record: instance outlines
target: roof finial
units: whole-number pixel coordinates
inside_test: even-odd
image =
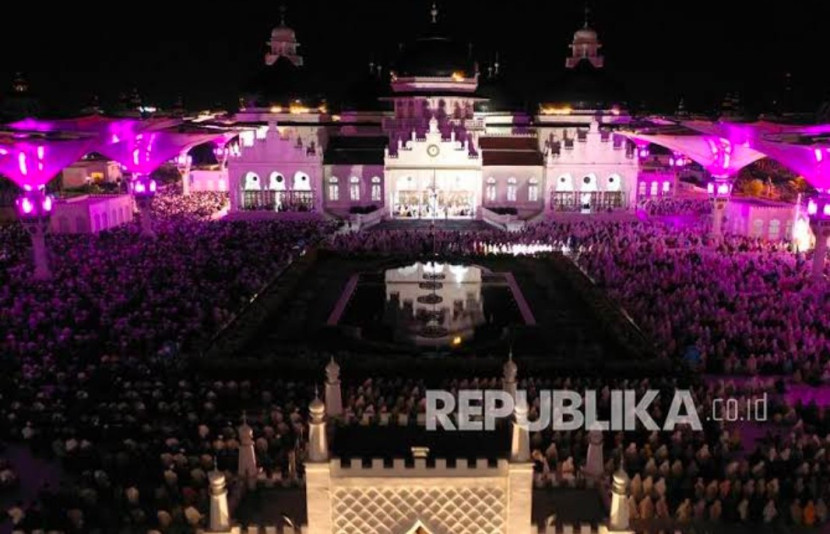
[[[589,19],[590,9],[587,2],[585,3],[584,12],[584,28],[588,28],[589,26]]]
[[[437,23],[437,19],[439,11],[438,10],[437,3],[433,1],[430,13],[431,14],[432,22],[433,24]]]
[[[499,51],[495,52],[494,72],[497,77],[499,74],[500,63],[499,60]]]
[[[218,469],[218,459],[216,455],[214,455],[213,459],[213,463],[214,471],[216,472],[220,471]]]
[[[247,415],[246,410],[243,410],[242,413],[242,421],[243,425],[247,425]]]
[[[285,16],[287,8],[286,8],[285,4],[281,4],[279,8],[280,12],[280,24],[283,28],[286,24],[285,23]]]

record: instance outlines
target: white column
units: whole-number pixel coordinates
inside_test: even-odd
[[[231,532],[230,517],[228,505],[226,483],[224,474],[215,467],[209,475],[210,491],[210,511],[209,528],[210,532],[214,533]]]
[[[326,412],[327,417],[337,417],[341,416],[343,412],[342,403],[341,383],[339,378],[340,370],[339,366],[332,357],[326,368],[325,400]]]
[[[515,403],[516,397],[517,383],[516,379],[517,375],[517,366],[513,360],[512,349],[511,347],[508,360],[503,367],[503,390],[511,395]]]
[[[584,473],[588,480],[595,483],[601,479],[604,471],[603,450],[603,435],[601,431],[592,429],[589,433],[589,443]]]
[[[520,463],[530,461],[530,441],[528,425],[528,408],[524,394],[521,399],[517,400],[514,407],[514,418],[511,422],[512,436],[510,461]]]
[[[820,280],[823,276],[824,268],[826,260],[827,250],[827,242],[830,235],[830,221],[824,221],[819,220],[815,221],[811,221],[811,227],[815,236],[816,240],[814,251],[812,270],[812,276],[814,280]]]
[[[145,237],[152,238],[156,237],[153,227],[152,215],[150,210],[151,198],[140,197],[135,199],[139,208],[139,218],[141,231],[141,235]]]
[[[514,419],[511,423],[512,427],[511,453],[508,468],[508,513],[506,531],[511,534],[530,534],[532,529],[532,499],[533,477],[533,465],[530,459],[530,449],[528,425],[528,408],[525,399],[521,399],[515,404],[514,413]]]
[[[38,222],[27,223],[26,227],[29,231],[32,243],[34,269],[33,278],[37,280],[46,280],[51,279],[52,275],[49,263],[48,253],[45,241],[45,236],[48,229],[48,221],[36,221]]]
[[[305,465],[306,481],[306,500],[308,523],[306,534],[332,534],[331,483],[331,472],[326,434],[325,412],[326,408],[319,398],[315,398],[310,405],[309,410],[311,419],[309,427],[308,460]]]
[[[256,487],[258,471],[254,446],[253,430],[247,423],[246,415],[243,412],[243,422],[238,431],[240,441],[238,463],[238,475],[246,481],[248,489],[252,490]]]
[[[629,480],[621,459],[619,470],[614,475],[613,479],[610,511],[608,528],[609,532],[622,533],[634,532],[630,530],[629,519],[628,499],[627,494]]]
[[[722,225],[724,216],[728,202],[728,198],[715,198],[713,208],[713,217],[711,234],[716,237],[720,237],[722,234]]]

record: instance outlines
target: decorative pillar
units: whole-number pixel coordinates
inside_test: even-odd
[[[190,193],[190,175],[192,164],[192,157],[185,151],[177,158],[176,162],[178,166],[178,169],[181,175],[182,191],[182,196],[188,196]],[[219,158],[218,153],[216,158]]]
[[[711,233],[712,236],[718,238],[722,235],[722,223],[731,193],[732,187],[732,183],[728,176],[714,176],[712,181],[707,185],[707,191],[713,203],[713,215]]]
[[[601,431],[594,429],[589,432],[589,443],[584,471],[585,476],[588,481],[594,484],[601,479],[604,471],[603,450],[603,435]]]
[[[306,496],[308,524],[306,534],[331,534],[332,530],[331,487],[331,471],[326,433],[325,412],[326,408],[322,401],[315,394],[315,399],[310,403],[309,410],[310,415],[308,453],[308,459],[305,465],[306,481]]]
[[[210,495],[210,508],[209,529],[211,533],[218,533],[231,532],[230,517],[228,505],[226,481],[223,473],[219,471],[215,463],[214,470],[209,473]]]
[[[16,201],[16,206],[19,220],[31,237],[33,252],[34,271],[33,278],[37,280],[48,280],[52,277],[45,240],[46,233],[48,232],[54,201],[53,197],[45,194],[43,190],[25,191]]]
[[[145,237],[154,238],[156,235],[153,228],[151,209],[152,201],[157,189],[156,181],[144,174],[136,174],[131,182],[130,187],[137,206],[139,210],[139,215],[141,231],[141,235]]]
[[[810,218],[810,226],[815,238],[815,247],[813,252],[812,277],[815,281],[823,278],[824,268],[826,260],[828,246],[827,243],[830,236],[830,194],[823,193],[808,202],[807,212]]]
[[[254,490],[256,487],[258,471],[254,446],[253,430],[247,423],[247,418],[245,412],[243,412],[242,419],[242,425],[238,428],[238,432],[240,441],[238,463],[238,475],[245,480],[249,490]]]
[[[342,401],[341,382],[339,378],[340,371],[340,367],[332,357],[325,369],[326,374],[325,393],[325,399],[326,415],[329,417],[340,417],[343,412]]]
[[[517,366],[513,360],[512,346],[511,347],[508,360],[503,367],[503,390],[511,395],[515,403],[516,399],[517,383],[516,379],[517,375]]]
[[[621,456],[619,468],[614,474],[613,479],[608,531],[619,533],[633,533],[629,524],[628,491],[629,479],[624,467],[624,462]]]
[[[528,408],[526,399],[522,398],[514,406],[514,419],[511,423],[512,428],[511,452],[508,467],[508,503],[506,531],[512,534],[530,534],[532,530],[532,500],[533,478],[533,464],[530,458],[530,442],[528,426]]]

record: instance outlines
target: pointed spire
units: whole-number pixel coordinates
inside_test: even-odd
[[[286,8],[285,4],[281,4],[279,8],[280,14],[280,26],[284,27],[286,26],[285,17],[287,8]]]
[[[242,415],[241,417],[243,425],[247,425],[247,415],[246,410],[244,410],[242,411]]]
[[[437,23],[437,18],[439,13],[438,9],[437,4],[436,2],[433,2],[430,10],[431,20],[432,23],[435,24]]]
[[[588,28],[589,26],[589,19],[590,9],[587,2],[586,1],[584,8],[584,23],[583,28]]]
[[[213,460],[213,466],[214,472],[218,472],[218,460],[217,456],[214,455]]]
[[[499,53],[498,50],[495,54],[494,69],[494,75],[497,76],[499,75],[500,65],[499,57]]]

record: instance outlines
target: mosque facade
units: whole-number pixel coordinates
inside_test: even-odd
[[[376,213],[378,217],[396,219],[486,219],[506,213],[522,221],[561,210],[586,213],[633,208],[640,197],[672,195],[676,184],[673,173],[662,175],[660,183],[638,188],[640,165],[637,147],[618,132],[633,120],[626,110],[625,98],[606,74],[599,35],[586,24],[574,34],[562,76],[528,109],[519,109],[500,98],[498,59],[482,73],[467,46],[461,46],[444,33],[438,10],[433,6],[426,32],[403,48],[387,74],[370,64],[370,84],[357,89],[360,97],[334,111],[326,98],[309,87],[296,33],[283,22],[272,31],[262,73],[243,97],[235,123],[245,128],[237,153],[227,163],[232,212],[317,211],[344,218],[356,213]]]

